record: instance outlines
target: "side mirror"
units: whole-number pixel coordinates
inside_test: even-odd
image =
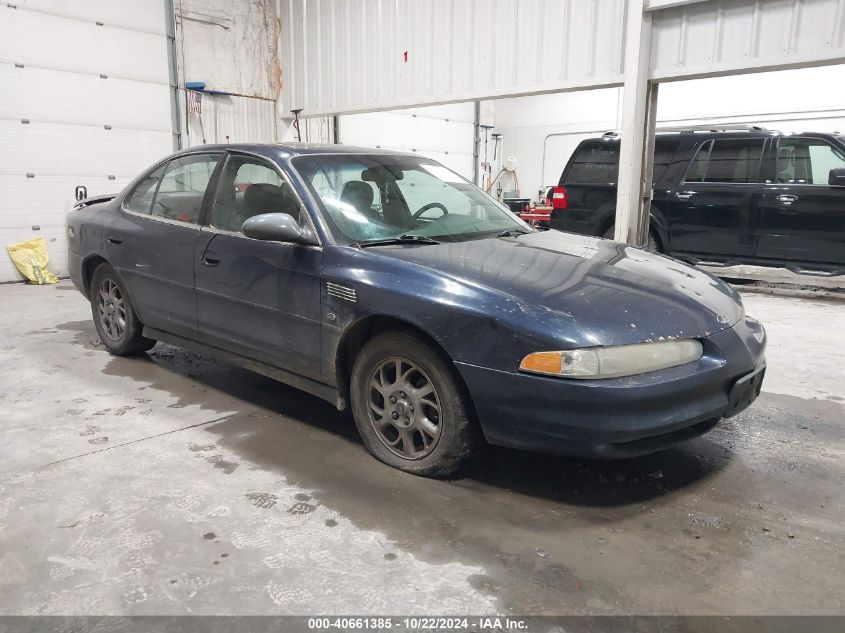
[[[251,217],[244,222],[241,230],[244,235],[251,238],[266,241],[291,242],[295,243],[314,244],[313,238],[304,231],[292,216],[286,213],[266,213]]]
[[[845,186],[845,168],[837,168],[830,170],[828,184],[831,186]]]

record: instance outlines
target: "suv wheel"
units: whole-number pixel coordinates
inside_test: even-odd
[[[427,477],[445,477],[454,473],[473,455],[478,444],[478,435],[468,398],[454,370],[438,351],[413,334],[399,331],[377,335],[365,345],[354,363],[350,389],[353,415],[359,432],[368,451],[382,462],[404,471]]]
[[[155,345],[156,341],[142,336],[142,326],[134,310],[124,285],[112,267],[104,263],[95,270],[90,286],[90,300],[95,327],[104,345],[110,353],[120,356],[131,355],[145,352]]]
[[[659,253],[661,252],[660,243],[655,232],[651,229],[649,229],[647,245],[648,250]],[[609,239],[614,239],[615,225],[611,225],[604,233],[602,237]]]

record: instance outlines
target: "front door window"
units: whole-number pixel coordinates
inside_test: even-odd
[[[776,179],[779,184],[805,184],[828,185],[830,170],[845,168],[845,155],[825,141],[813,138],[781,139],[778,149]]]
[[[298,198],[288,183],[272,168],[256,159],[245,156],[231,156],[223,169],[217,194],[211,213],[210,225],[218,229],[239,233],[244,222],[253,216],[266,213],[287,213],[299,222],[301,205]]]

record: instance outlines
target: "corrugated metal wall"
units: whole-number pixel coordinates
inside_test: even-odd
[[[587,88],[621,86],[626,1],[622,0],[280,0],[283,112],[302,107],[306,115],[342,113]],[[653,11],[651,73],[656,79],[673,79],[752,70],[774,69],[818,63],[836,63],[845,60],[845,0],[708,0]]]
[[[276,114],[276,101],[231,95],[213,94],[204,94],[202,102],[202,114],[188,114],[186,145],[199,145],[203,143],[233,143],[256,142],[271,143],[277,141]],[[200,116],[203,122],[200,127]]]
[[[281,43],[283,112],[302,107],[310,115],[360,111],[528,93],[620,83],[625,0],[279,0],[279,16],[282,24]]]
[[[699,77],[764,68],[771,69],[805,63],[836,62],[845,60],[845,0],[719,0],[698,3],[656,11],[654,17],[651,62],[651,76],[660,79]]]

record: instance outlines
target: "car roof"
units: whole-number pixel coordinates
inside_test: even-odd
[[[402,156],[417,156],[406,152],[401,152],[379,148],[347,145],[297,142],[285,142],[283,143],[242,143],[220,144],[206,144],[183,149],[173,155],[178,155],[200,151],[241,151],[276,158],[285,158],[302,155],[337,154],[378,154]]]

